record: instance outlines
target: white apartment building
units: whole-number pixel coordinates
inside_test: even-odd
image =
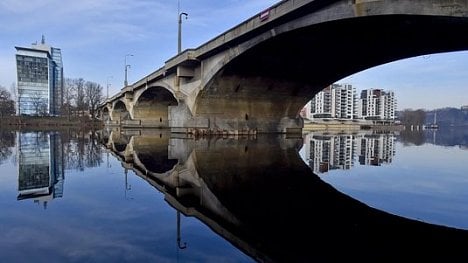
[[[356,90],[349,84],[332,84],[324,89],[314,96],[310,102],[306,105],[304,117],[308,119],[332,118],[347,119],[353,119],[357,117],[356,96]]]
[[[395,95],[393,91],[385,91],[381,89],[368,89],[362,91],[358,103],[358,118],[364,119],[381,120],[395,120],[396,102]]]

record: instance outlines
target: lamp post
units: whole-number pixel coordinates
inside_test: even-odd
[[[107,91],[106,96],[107,94],[106,98],[108,101],[109,97],[109,88],[111,84],[109,83],[109,79],[114,77],[112,76],[108,76],[107,78],[106,87]]]
[[[180,53],[182,48],[181,47],[181,30],[182,20],[182,16],[185,16],[186,20],[188,18],[188,14],[184,12],[180,13],[179,12],[178,27],[178,53]]]
[[[128,86],[127,75],[128,68],[130,68],[130,65],[127,64],[127,57],[132,56],[134,55],[130,54],[126,54],[125,57],[125,74],[124,87]]]

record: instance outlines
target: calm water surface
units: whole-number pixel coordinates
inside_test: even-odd
[[[419,258],[452,255],[442,254],[430,255],[431,247],[453,242],[452,248],[468,239],[468,182],[468,132],[461,130],[441,130],[436,131],[381,133],[369,131],[345,134],[337,133],[311,132],[302,137],[266,136],[235,138],[194,139],[158,131],[129,131],[109,130],[94,132],[63,131],[59,132],[34,132],[2,131],[0,142],[0,252],[3,262],[192,262],[301,262],[330,261],[341,256],[335,251],[348,251],[346,258],[364,259],[385,253],[388,258],[400,258],[399,252],[413,251]],[[427,243],[424,252],[413,249],[413,242]]]
[[[301,151],[301,156],[311,167],[321,179],[329,183],[339,190],[373,207],[395,214],[432,223],[459,228],[468,229],[468,129],[445,129],[384,134],[358,133],[351,134],[313,133],[306,135],[306,145]],[[319,167],[324,158],[328,166],[326,171],[320,171]],[[310,149],[310,144],[315,145],[315,149]]]

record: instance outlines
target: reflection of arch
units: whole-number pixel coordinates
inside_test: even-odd
[[[119,100],[115,102],[114,107],[112,114],[112,119],[115,120],[125,120],[130,119],[130,115],[124,102],[120,100]]]
[[[114,142],[114,147],[115,151],[120,152],[122,152],[126,150],[127,144],[125,143]]]
[[[178,159],[169,159],[167,148],[165,151],[149,152],[138,153],[137,156],[138,159],[145,168],[150,172],[161,174],[165,173],[174,169],[174,168],[178,163]]]
[[[169,113],[169,106],[178,106],[178,101],[171,92],[167,89],[163,87],[158,86],[156,87],[151,87],[145,90],[136,100],[136,102],[133,108],[133,115],[135,119],[154,122],[156,124],[164,126],[168,126],[168,122],[170,118]]]

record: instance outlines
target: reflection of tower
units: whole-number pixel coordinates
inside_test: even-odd
[[[17,200],[30,199],[34,199],[34,203],[42,203],[46,209],[48,202],[55,198],[63,196],[64,171],[63,168],[63,149],[58,134],[49,134],[41,132],[34,132],[30,133],[18,133],[17,137],[18,157],[18,190],[19,194]]]
[[[316,174],[328,172],[329,170],[336,169],[350,169],[353,165],[353,159],[355,148],[353,135],[342,135],[338,136],[322,135],[317,136],[313,136],[305,142],[309,144],[309,165]]]
[[[126,167],[124,171],[125,177],[125,199],[134,199],[132,198],[127,198],[127,195],[128,191],[132,190],[131,189],[131,185],[128,182],[128,170]]]
[[[330,158],[331,162],[332,169],[339,169],[346,170],[350,169],[353,165],[354,145],[353,135],[342,135],[338,136],[332,136],[332,151],[329,152],[332,154]]]
[[[359,163],[362,165],[368,165],[379,166],[383,163],[391,163],[394,155],[395,155],[394,140],[394,135],[387,134],[383,135],[373,134],[375,135],[366,135],[361,138],[358,145],[360,147],[359,154]]]
[[[330,155],[331,141],[330,137],[322,136],[314,136],[309,140],[310,144],[310,154],[309,165],[315,174],[321,173],[328,172],[330,164]]]

